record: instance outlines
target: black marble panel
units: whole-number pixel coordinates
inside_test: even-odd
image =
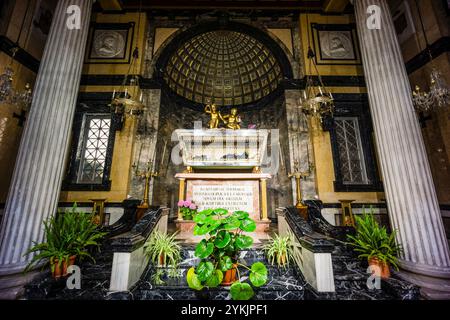
[[[131,252],[135,250],[143,245],[150,234],[154,229],[158,222],[161,217],[163,209],[161,208],[156,208],[152,207],[144,215],[134,226],[130,231],[111,238],[110,246],[112,251],[117,252]]]
[[[306,200],[304,204],[308,206],[308,223],[315,231],[325,235],[332,238],[338,239],[345,242],[347,238],[347,234],[354,234],[356,230],[352,227],[340,226],[334,226],[329,223],[321,214],[322,206],[322,202],[319,200]]]

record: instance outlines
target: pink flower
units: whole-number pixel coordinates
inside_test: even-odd
[[[184,204],[184,200],[179,200],[178,203],[178,207],[182,207]]]
[[[192,203],[190,200],[186,200],[185,202],[184,200],[184,206],[186,207],[190,207]]]
[[[188,207],[192,210],[195,210],[197,208],[195,204],[191,203],[192,204]]]

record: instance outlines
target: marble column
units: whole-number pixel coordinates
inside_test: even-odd
[[[54,13],[52,22],[35,84],[32,105],[21,140],[0,232],[0,298],[14,298],[26,279],[22,272],[31,259],[32,255],[24,256],[25,252],[31,247],[34,241],[41,242],[44,238],[43,221],[56,212],[68,149],[70,136],[82,69],[91,13],[92,0],[59,0]],[[75,22],[74,26],[69,22]]]
[[[358,0],[353,2],[355,6],[355,12],[365,74],[375,134],[391,224],[394,229],[398,230],[397,241],[405,248],[399,264],[403,270],[399,275],[421,286],[427,292],[434,290],[450,290],[450,262],[449,247],[446,237],[428,160],[421,132],[413,106],[411,88],[388,5],[386,0]],[[370,29],[367,22],[378,12],[380,13],[381,23],[379,29]]]

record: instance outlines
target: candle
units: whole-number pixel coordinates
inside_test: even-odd
[[[141,90],[139,101],[140,102],[142,103],[143,99],[143,94]]]
[[[307,154],[307,159],[308,171],[310,171],[310,164],[309,149],[309,144],[307,140],[306,144]]]
[[[160,166],[158,167],[163,168],[165,154],[166,150],[167,144],[168,141],[165,141],[165,142],[162,155],[160,163]]]
[[[112,99],[116,98],[115,97],[116,89],[115,91],[115,89],[113,90]]]

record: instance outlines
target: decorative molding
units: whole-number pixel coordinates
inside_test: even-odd
[[[90,27],[88,41],[88,49],[87,47],[84,63],[87,64],[130,64],[133,47],[135,24],[134,22],[122,23],[103,23],[93,22]],[[103,41],[101,48],[95,47],[96,40],[102,33],[107,35],[103,39],[99,38]],[[93,56],[93,52],[97,49],[109,50],[103,52],[102,56]],[[121,51],[116,51],[118,48],[113,46],[117,45],[117,41],[122,37]],[[115,42],[106,44],[104,40],[108,38],[115,40]],[[117,57],[113,56],[119,52],[122,52],[122,55]],[[108,54],[114,55],[110,58]],[[96,35],[98,31],[98,35]]]
[[[361,65],[361,56],[356,30],[356,24],[325,24],[311,23],[311,34],[313,41],[313,48],[315,55],[315,60],[317,65]],[[336,48],[328,48],[329,52],[322,46],[323,42],[321,40],[321,33],[334,33],[333,38],[340,42],[338,43]],[[333,53],[333,49],[346,51],[347,54],[350,54],[350,57],[333,57]],[[334,52],[336,54],[339,52]]]

